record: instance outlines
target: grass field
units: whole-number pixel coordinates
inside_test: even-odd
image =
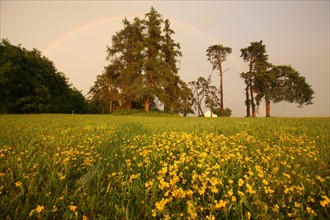
[[[330,118],[189,118],[162,116],[156,113],[150,116],[72,115],[0,115],[0,219],[174,219],[330,219]]]

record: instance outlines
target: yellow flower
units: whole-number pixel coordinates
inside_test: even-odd
[[[162,200],[158,202],[155,203],[155,206],[157,210],[161,212],[164,208],[167,202],[163,197]]]
[[[306,207],[306,211],[310,214],[311,214],[315,216],[317,216],[317,215],[312,208],[308,207]]]
[[[83,216],[82,220],[83,219],[84,220],[88,220],[88,217],[84,215]]]
[[[29,213],[29,217],[32,217],[35,211],[35,209],[32,209]]]
[[[16,187],[20,187],[22,184],[22,182],[20,181],[18,181],[15,183]]]
[[[35,210],[38,214],[39,213],[43,211],[44,210],[44,206],[42,206],[38,205]]]
[[[207,216],[206,217],[207,220],[215,220],[215,215],[214,217],[211,213],[211,215]]]
[[[77,208],[77,206],[69,205],[71,206],[68,206],[71,211],[74,212],[75,212],[75,211]]]
[[[216,209],[224,208],[226,206],[227,202],[228,201],[220,200],[219,202],[215,201],[216,202],[215,206],[215,210]]]
[[[263,183],[264,185],[268,185],[269,183],[267,180],[263,179]]]
[[[238,181],[238,185],[239,187],[243,186],[244,182],[244,180],[240,178]]]
[[[328,197],[324,195],[325,196],[320,196],[325,200],[321,201],[320,202],[321,206],[324,207],[329,204],[330,204],[330,201]]]

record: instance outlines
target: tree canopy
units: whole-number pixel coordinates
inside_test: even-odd
[[[90,91],[91,99],[99,106],[105,106],[105,104],[101,104],[105,99],[108,103],[110,113],[117,109],[122,109],[129,110],[132,108],[143,108],[147,112],[152,108],[156,108],[159,101],[164,107],[164,112],[177,114],[181,113],[186,114],[191,111],[191,103],[190,99],[191,95],[187,89],[186,83],[181,80],[178,74],[178,69],[177,65],[178,59],[182,54],[180,50],[180,44],[175,42],[171,36],[176,33],[171,29],[169,19],[164,20],[162,16],[152,7],[143,19],[136,17],[132,23],[125,18],[123,21],[123,29],[118,32],[112,37],[111,46],[107,47],[109,65],[105,67],[105,71],[98,77]],[[104,111],[103,107],[97,107],[101,110]]]
[[[12,45],[8,40],[3,39],[0,43],[0,113],[72,113],[72,111],[79,113],[83,113],[87,111],[86,101],[83,95],[77,90],[69,85],[67,79],[63,73],[57,71],[52,61],[45,57],[36,49],[29,51],[19,45],[17,46]]]

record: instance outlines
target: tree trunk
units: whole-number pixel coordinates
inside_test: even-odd
[[[223,117],[224,117],[224,111],[223,96],[223,75],[221,62],[219,61],[220,77],[220,116]]]
[[[150,104],[150,97],[147,95],[145,98],[145,112],[149,112]]]
[[[254,98],[253,94],[252,81],[252,61],[250,61],[249,74],[249,81],[250,93],[251,101],[252,113],[252,117],[256,117],[256,112]]]
[[[250,111],[250,107],[249,92],[249,87],[247,86],[245,90],[246,90],[246,94],[245,92],[246,96],[246,102],[245,100],[246,108],[246,114],[247,112],[246,117],[250,117],[251,116]]]
[[[270,117],[270,101],[267,96],[266,98],[265,96],[266,108],[266,117]]]
[[[113,98],[111,95],[110,100],[110,104],[109,109],[110,113],[112,113],[114,109],[113,108]]]
[[[110,98],[109,108],[109,112],[112,113],[114,109],[113,105],[113,101],[114,97],[113,98],[114,94],[113,96],[113,91],[111,87],[112,86],[109,86]]]
[[[203,118],[204,114],[201,107],[201,101],[198,102],[199,116],[198,114],[199,118],[201,115]]]

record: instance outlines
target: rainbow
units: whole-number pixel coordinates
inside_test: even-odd
[[[47,54],[63,42],[76,35],[81,32],[96,26],[108,23],[114,22],[118,22],[123,20],[123,16],[110,16],[112,17],[107,17],[96,20],[86,23],[83,24],[71,30],[66,32],[55,39],[53,40],[42,49],[43,54]],[[204,32],[192,25],[181,21],[179,20],[172,20],[174,24],[182,27],[189,30],[202,36],[213,44],[216,44],[222,42],[217,39],[209,34],[208,34]],[[232,56],[228,58],[233,61],[235,65],[239,66],[240,70],[244,71],[244,66],[243,68],[242,63]],[[136,16],[129,15],[131,16],[126,16],[129,21],[131,19],[129,18],[133,18]]]

